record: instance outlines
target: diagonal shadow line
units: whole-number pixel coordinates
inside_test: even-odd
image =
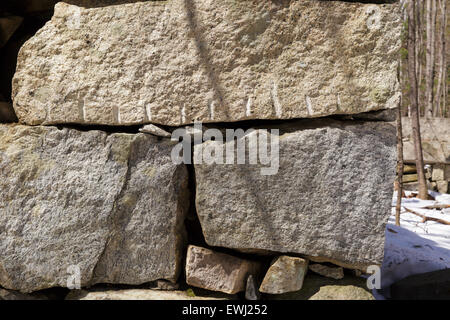
[[[225,103],[225,99],[224,90],[220,83],[220,80],[213,66],[211,60],[212,62],[210,51],[206,42],[201,34],[201,32],[198,28],[198,21],[196,13],[196,8],[194,2],[191,0],[185,0],[184,3],[188,21],[189,25],[191,31],[194,36],[195,43],[200,57],[200,62],[206,70],[208,77],[208,81],[211,86],[213,90],[214,96],[214,101],[218,100],[220,104],[219,107],[221,107],[227,118],[229,118],[229,113]]]

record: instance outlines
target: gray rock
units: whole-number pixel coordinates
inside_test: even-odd
[[[259,289],[260,292],[271,294],[280,294],[297,291],[302,288],[304,279],[308,269],[308,260],[296,257],[281,256],[274,259],[263,280]]]
[[[49,299],[45,296],[41,294],[24,294],[16,291],[10,290],[8,290],[0,288],[0,300],[6,300],[10,301],[17,300],[47,300]]]
[[[245,294],[245,298],[246,300],[255,301],[260,300],[260,295],[256,281],[254,276],[253,275],[249,275],[247,279],[246,286]]]
[[[290,0],[281,2],[255,1],[172,0],[168,1],[155,1],[87,9],[62,3],[56,4],[54,16],[20,51],[17,70],[13,82],[13,95],[14,107],[21,122],[28,124],[78,123],[121,125],[152,123],[174,126],[191,123],[195,120],[206,122],[227,122],[249,119],[284,119],[321,117],[334,114],[353,114],[395,108],[401,95],[397,78],[398,56],[401,40],[401,17],[398,4],[377,5],[336,1],[300,1]]]
[[[170,157],[172,143],[157,141],[156,137],[144,134],[108,134],[95,130],[84,132],[66,128],[61,130],[53,127],[29,127],[17,125],[0,125],[0,247],[0,284],[5,288],[29,292],[51,287],[77,284],[76,277],[79,271],[81,287],[99,283],[139,284],[159,279],[176,280],[180,271],[184,234],[183,220],[188,207],[187,192],[187,171],[185,166],[173,164]]]
[[[434,181],[439,181],[444,180],[446,179],[445,174],[445,165],[441,164],[434,165],[432,169],[432,175],[431,180]]]
[[[226,164],[195,164],[196,189],[196,207],[206,241],[209,245],[238,249],[259,249],[286,253],[290,252],[310,256],[311,260],[319,262],[327,261],[344,267],[365,269],[370,264],[382,265],[384,252],[385,227],[390,213],[396,162],[396,135],[394,124],[379,122],[370,122],[355,124],[346,122],[306,121],[291,125],[290,132],[281,133],[279,140],[279,169],[275,175],[262,175],[261,169],[269,166],[260,164],[248,165]],[[225,151],[227,144],[216,141],[210,141],[202,145],[214,146]],[[194,147],[197,154],[201,144]],[[260,129],[252,134],[263,134]],[[241,139],[250,138],[249,133]]]
[[[340,286],[331,285],[327,286],[324,286],[320,288],[318,292],[309,298],[308,300],[341,300],[339,301],[346,300],[375,300],[372,294],[365,289],[357,286],[350,285],[344,286]]]
[[[184,291],[166,291],[146,289],[135,289],[117,290],[106,289],[102,290],[97,290],[93,291],[83,290],[75,290],[69,293],[65,300],[228,300],[235,299],[235,296],[230,296],[215,294],[210,294],[207,296],[192,296]]]
[[[249,275],[259,273],[261,266],[259,263],[242,259],[226,254],[220,253],[204,248],[190,245],[188,248],[186,262],[186,280],[187,284],[204,289],[226,293],[230,294],[234,294],[245,290],[247,279]]]

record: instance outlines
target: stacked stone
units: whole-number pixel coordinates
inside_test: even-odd
[[[398,4],[368,4],[333,1],[293,0],[279,4],[263,1],[172,0],[143,2],[88,8],[58,2],[52,19],[20,48],[11,99],[20,124],[0,124],[0,286],[25,293],[58,286],[89,286],[99,283],[138,285],[161,279],[177,282],[185,255],[186,284],[229,294],[247,291],[248,298],[258,298],[259,292],[275,294],[301,290],[308,267],[315,273],[341,279],[343,267],[362,270],[382,263],[385,227],[390,213],[396,158],[395,126],[388,121],[400,98],[397,74],[401,27]],[[173,162],[172,152],[178,141],[171,141],[171,132],[179,127],[192,125],[196,121],[208,122],[208,128],[238,128],[241,124],[255,129],[236,139],[246,145],[250,135],[264,136],[265,129],[280,129],[266,137],[279,139],[279,158],[275,175],[260,175],[265,164],[219,164],[193,163],[195,191],[189,189],[188,164]],[[201,247],[189,244],[184,223],[192,202],[206,243]],[[212,145],[218,150],[226,150],[229,142],[206,141],[190,146],[193,152]],[[135,134],[131,125],[146,125]],[[273,260],[268,266],[259,261],[268,257]],[[322,265],[313,262],[334,263]]]
[[[421,118],[420,127],[423,151],[424,161],[426,164],[426,176],[428,189],[435,190],[441,193],[449,193],[450,171],[450,119],[446,118],[433,118],[431,119]],[[405,174],[403,180],[405,190],[418,191],[418,179],[415,166],[415,154],[411,126],[411,119],[406,117],[402,119],[403,125],[404,147],[404,162],[406,163],[404,171]]]

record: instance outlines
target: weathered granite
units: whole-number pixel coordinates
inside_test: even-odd
[[[14,107],[21,123],[34,124],[74,123],[120,125],[151,123],[170,125],[190,124],[195,120],[206,122],[228,122],[247,119],[283,119],[320,117],[335,114],[354,114],[397,107],[400,95],[397,73],[401,28],[399,4],[369,4],[334,1],[254,1],[172,0],[168,1],[152,1],[88,9],[62,3],[56,4],[54,17],[22,47],[18,59],[18,66],[13,82],[13,95]]]
[[[187,192],[187,171],[184,165],[173,165],[170,156],[172,145],[169,141],[160,141],[152,135],[115,133],[109,135],[104,132],[95,130],[84,132],[73,129],[49,127],[29,127],[18,125],[0,125],[0,286],[25,292],[77,283],[74,279],[79,268],[81,286],[104,283],[139,284],[159,279],[176,280],[180,271],[184,237],[184,217],[188,207]]]
[[[309,256],[311,260],[319,262],[327,261],[344,267],[365,269],[370,264],[380,265],[383,260],[385,233],[385,226],[390,215],[396,160],[396,131],[392,123],[312,121],[304,120],[295,124],[289,123],[289,132],[279,132],[279,170],[274,175],[262,175],[261,169],[268,166],[260,164],[248,165],[226,164],[195,164],[196,192],[196,206],[205,239],[209,245],[237,249],[259,249],[285,253],[291,252]],[[208,149],[226,150],[228,143],[209,141],[194,147],[195,152],[199,153],[198,149],[208,144]],[[260,135],[265,131],[257,130],[237,140],[245,139],[248,151],[248,138],[252,135]]]

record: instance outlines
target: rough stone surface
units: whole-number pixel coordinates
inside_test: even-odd
[[[450,164],[450,118],[431,118],[433,119],[420,118],[420,127],[424,161],[431,164],[440,163],[444,164],[445,163]],[[408,163],[415,163],[415,159],[414,142],[411,127],[411,118],[406,117],[402,119],[402,128],[404,141],[403,144],[404,161]]]
[[[8,16],[6,17],[0,17],[0,48],[4,46],[4,45],[9,39],[21,24],[23,20],[23,18],[22,17],[14,16]]]
[[[344,278],[344,271],[342,267],[332,267],[320,264],[310,264],[309,266],[309,270],[326,277],[332,278],[338,280]]]
[[[279,171],[273,175],[261,175],[261,169],[270,167],[262,164],[248,165],[226,164],[195,164],[196,188],[196,207],[206,241],[209,245],[239,249],[259,249],[287,253],[291,252],[310,256],[311,260],[319,262],[326,261],[346,267],[363,269],[372,264],[382,265],[384,252],[385,226],[390,215],[396,160],[396,136],[394,124],[374,122],[357,123],[305,120],[289,124],[290,132],[280,131],[279,148]],[[227,143],[210,141],[194,147],[195,153],[203,145],[215,146],[225,152]],[[237,140],[248,138],[254,134],[263,134],[260,129]]]
[[[69,293],[65,300],[228,300],[235,299],[235,297],[216,294],[211,294],[208,296],[192,296],[184,291],[166,291],[146,289],[109,290],[102,290],[92,291],[82,290],[75,290]]]
[[[35,16],[43,12],[47,12],[53,10],[56,3],[61,2],[60,0],[14,0],[12,1],[3,1],[2,6],[6,11],[21,12],[26,14]],[[161,0],[64,0],[65,3],[75,5],[86,8],[91,8],[123,4],[128,3],[148,1],[163,1]]]
[[[299,291],[302,287],[304,278],[308,269],[308,260],[296,257],[280,256],[274,260],[267,272],[263,280],[259,289],[260,292],[271,294],[280,294],[288,292]]]
[[[249,275],[259,273],[261,267],[259,263],[242,259],[226,254],[220,253],[201,247],[191,245],[188,248],[186,262],[186,280],[187,284],[209,290],[222,292],[230,294],[234,294],[245,290],[247,279]]]
[[[309,273],[305,278],[302,289],[298,291],[279,295],[269,295],[265,298],[271,299],[284,300],[375,300],[371,293],[366,284],[366,279],[359,277],[351,276],[347,276],[343,279],[337,280],[316,275],[312,273]]]
[[[17,70],[13,82],[13,95],[14,107],[21,122],[28,124],[80,123],[118,125],[153,123],[168,125],[190,124],[195,120],[206,122],[226,122],[248,119],[282,119],[319,117],[335,114],[353,114],[397,107],[400,94],[397,77],[398,51],[400,47],[401,21],[398,3],[380,5],[331,1],[253,1],[174,0],[155,2],[155,1],[87,9],[62,3],[56,4],[54,17],[20,50]]]
[[[445,180],[441,180],[443,181],[437,181],[436,183],[436,187],[438,191],[438,192],[443,193],[449,193],[449,181]]]
[[[177,277],[180,269],[184,232],[183,222],[186,209],[187,171],[185,167],[174,165],[170,157],[172,145],[149,135],[116,133],[111,135],[95,130],[84,132],[66,128],[61,130],[53,127],[29,127],[18,125],[1,125],[0,130],[0,251],[0,285],[6,288],[28,292],[55,286],[66,287],[70,276],[76,274],[76,265],[80,268],[81,286],[103,283],[139,284],[163,278],[174,281]]]

